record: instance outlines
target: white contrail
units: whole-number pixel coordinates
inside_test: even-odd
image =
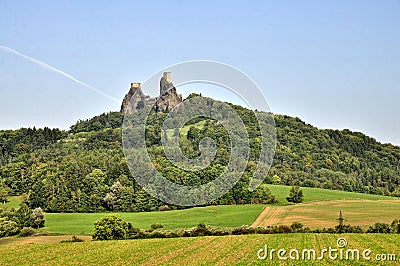
[[[51,66],[39,60],[29,56],[21,53],[11,48],[4,46],[0,45],[0,49],[7,52],[17,55],[29,61],[38,65],[43,68],[57,73],[62,75],[67,78],[91,90],[105,97],[117,102],[121,102],[118,99],[103,92],[81,81],[69,74],[61,70]]]

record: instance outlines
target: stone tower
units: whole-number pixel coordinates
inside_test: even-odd
[[[164,72],[163,75],[164,79],[169,83],[173,82],[171,80],[171,72]]]
[[[131,88],[140,88],[141,87],[141,83],[137,82],[132,82],[131,84]]]
[[[160,81],[160,94],[158,95],[162,96],[170,89],[174,87],[171,81],[171,72],[165,72],[164,71],[163,76]]]

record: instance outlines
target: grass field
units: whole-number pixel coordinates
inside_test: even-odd
[[[203,222],[210,225],[232,227],[234,226],[249,225],[254,221],[264,208],[264,205],[232,205],[230,206],[213,206],[193,208],[189,209],[163,212],[129,213],[118,213],[125,219],[130,222],[135,226],[144,229],[149,229],[151,224],[156,223],[162,223],[165,228],[188,228],[196,226],[198,223]],[[46,219],[45,230],[52,232],[66,234],[92,234],[95,222],[108,213],[46,213]]]
[[[2,203],[0,203],[0,208],[8,208],[6,209],[14,208],[18,208],[22,201],[22,197],[20,196],[10,196],[12,197],[8,197],[8,199],[9,201],[4,204]]]
[[[302,188],[305,196],[305,202],[311,203],[324,201],[326,205],[309,206],[305,204],[295,205],[288,205],[282,201],[286,201],[285,197],[289,194],[290,187],[270,185],[271,192],[282,202],[272,206],[268,205],[266,208],[267,217],[271,216],[274,220],[273,221],[264,219],[260,220],[257,225],[288,224],[289,225],[294,221],[307,221],[307,225],[313,228],[336,225],[339,210],[343,210],[345,214],[346,223],[361,223],[360,225],[369,225],[379,221],[394,220],[394,218],[400,218],[400,203],[375,204],[377,200],[385,199],[390,200],[395,199],[389,197],[356,193],[310,188]],[[122,217],[132,223],[133,225],[143,229],[148,229],[152,223],[161,223],[167,228],[186,228],[196,226],[200,221],[210,225],[231,227],[252,224],[263,210],[264,205],[233,205],[231,206],[216,206],[202,207],[183,210],[162,212],[136,213],[119,213]],[[46,219],[46,227],[43,229],[51,232],[65,234],[91,234],[94,226],[94,222],[108,214],[104,213],[48,213]],[[329,201],[343,200],[341,199],[368,201],[353,206],[364,212],[353,209],[351,216],[349,210],[352,209],[352,203],[356,203],[356,201],[349,202],[342,206],[341,203],[336,202],[329,206]],[[279,213],[272,212],[268,213],[267,208],[278,208]],[[304,216],[298,215],[303,213],[304,209]]]
[[[400,235],[350,234],[337,235],[331,234],[281,234],[279,235],[250,235],[215,237],[180,238],[172,239],[156,239],[113,241],[99,241],[79,243],[58,243],[42,245],[35,244],[27,245],[16,245],[0,246],[1,265],[73,265],[183,265],[310,265],[311,261],[279,261],[275,252],[273,259],[259,260],[257,256],[257,251],[268,245],[269,250],[283,248],[287,250],[294,249],[300,250],[300,257],[303,249],[315,249],[318,258],[322,249],[330,247],[337,248],[336,242],[339,237],[346,239],[348,244],[343,250],[345,255],[347,249],[358,249],[361,255],[364,249],[369,249],[373,252],[369,255],[371,260],[367,261],[361,257],[359,261],[339,260],[331,260],[326,252],[323,260],[313,261],[319,265],[399,265],[392,261],[381,262],[375,260],[377,254],[395,254],[398,261],[400,254]]]
[[[363,200],[377,200],[400,199],[398,198],[385,196],[360,193],[342,191],[322,189],[318,188],[301,187],[304,195],[304,203],[311,202],[323,201],[340,200],[356,200],[354,199]],[[292,204],[287,202],[286,198],[289,194],[291,187],[282,185],[268,185],[271,192],[276,198],[278,201],[277,205],[289,205]]]
[[[189,130],[192,126],[196,128],[201,129],[203,128],[206,122],[206,120],[203,120],[194,124],[184,126],[180,129],[179,134],[186,137]],[[167,130],[167,137],[170,138],[173,136],[174,130]]]

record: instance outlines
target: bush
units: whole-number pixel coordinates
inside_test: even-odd
[[[288,197],[286,198],[288,202],[296,203],[300,203],[303,202],[303,198],[304,198],[302,190],[297,186],[293,186],[290,191],[290,193]]]
[[[155,224],[151,224],[151,229],[153,230],[165,228],[164,227],[161,223],[153,223]]]
[[[302,224],[298,222],[293,222],[290,227],[291,227],[291,229],[295,232],[301,231],[303,227],[303,224]]]
[[[362,227],[358,226],[345,225],[340,228],[340,226],[336,226],[335,228],[337,233],[364,233],[364,231]]]
[[[195,229],[193,231],[194,236],[202,236],[209,235],[209,231],[206,224],[204,223],[199,223]]]
[[[280,233],[291,233],[293,232],[292,228],[287,225],[279,225],[277,229],[277,232]]]
[[[17,235],[20,231],[20,230],[17,223],[14,221],[8,220],[7,216],[2,218],[0,218],[0,237],[3,237]]]
[[[134,226],[130,223],[128,223],[128,238],[132,238],[140,232],[140,229],[136,227],[132,227]]]
[[[19,236],[24,237],[33,236],[31,235],[35,234],[35,230],[31,227],[23,227],[20,232],[19,235]]]
[[[392,233],[392,228],[389,224],[385,223],[379,223],[379,222],[372,225],[368,228],[367,233]]]
[[[126,239],[130,230],[128,222],[123,219],[118,215],[108,215],[108,216],[101,218],[99,221],[95,222],[95,227],[94,232],[92,236],[94,240],[107,240],[122,239]]]
[[[398,219],[394,220],[391,224],[393,234],[394,233],[400,234],[400,220],[396,220]]]
[[[62,240],[61,243],[65,243],[76,242],[84,242],[84,240],[80,238],[75,236],[74,234],[71,239],[72,240]]]

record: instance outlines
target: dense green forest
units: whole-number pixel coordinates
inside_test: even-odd
[[[26,202],[30,208],[40,207],[45,211],[54,212],[139,211],[167,210],[178,207],[168,205],[148,195],[131,176],[123,153],[121,136],[122,132],[123,115],[118,112],[109,112],[85,121],[79,121],[68,131],[61,131],[57,129],[25,129],[0,131],[0,188],[12,195],[26,194]],[[276,152],[272,166],[264,181],[266,183],[303,186],[395,196],[400,197],[400,147],[389,144],[382,144],[364,134],[347,130],[320,130],[296,118],[282,115],[274,115],[277,135]],[[182,150],[189,158],[199,156],[199,142],[204,137],[211,137],[217,144],[217,154],[215,160],[207,168],[197,171],[185,171],[172,165],[165,156],[161,143],[162,136],[168,138],[168,133],[162,134],[162,126],[166,113],[151,113],[146,126],[146,142],[152,162],[163,175],[177,183],[187,185],[204,184],[215,178],[225,169],[230,151],[229,137],[223,126],[210,119],[197,118],[186,123],[187,133],[181,133],[179,139]],[[259,131],[253,111],[235,105],[231,105],[243,120],[250,139],[250,160],[242,177],[232,190],[211,204],[273,203],[275,199],[266,186],[262,185],[255,191],[249,191],[248,186],[257,162]]]

